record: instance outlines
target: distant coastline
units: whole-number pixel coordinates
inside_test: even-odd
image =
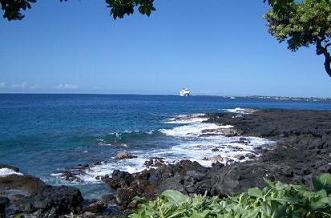
[[[213,95],[195,94],[197,95],[192,95],[189,97],[208,97],[223,98],[231,100],[240,99],[253,99],[283,101],[290,101],[311,102],[322,102],[331,103],[331,97],[315,97],[309,96],[305,97],[287,96],[279,96],[257,95],[249,95],[245,96],[235,95]],[[180,96],[176,94],[147,94],[127,93],[114,93],[116,94],[108,93],[54,93],[20,93],[13,93],[15,92],[9,93],[11,92],[1,93],[0,91],[0,95],[88,95],[95,96],[99,95],[104,96]]]

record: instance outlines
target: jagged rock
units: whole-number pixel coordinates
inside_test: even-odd
[[[236,136],[239,134],[237,130],[233,128],[229,127],[220,127],[222,128],[214,129],[206,129],[202,130],[202,134],[199,136],[207,137],[205,136],[222,135],[229,137]]]
[[[143,164],[147,167],[159,167],[165,164],[164,159],[165,158],[153,157],[151,158],[149,158],[151,159],[147,161]]]
[[[8,198],[4,197],[0,197],[0,216],[1,218],[6,216],[5,211],[6,207],[9,205],[10,201]]]
[[[121,187],[125,187],[129,186],[134,179],[133,175],[130,174],[130,173],[117,170],[113,171],[113,172],[111,177],[107,177],[102,180],[111,188],[116,189],[117,189]]]
[[[106,203],[106,204],[110,204],[115,202],[116,201],[116,197],[112,194],[107,194],[102,196],[102,201]]]
[[[122,152],[118,152],[115,157],[115,159],[119,160],[130,159],[137,158],[137,156],[133,155],[132,156],[129,152],[125,151],[120,151]]]
[[[244,137],[240,137],[239,142],[239,143],[243,144],[248,145],[250,144],[250,140]]]
[[[213,162],[222,162],[226,161],[226,159],[220,155],[216,155],[218,156],[211,157],[206,159]]]
[[[85,207],[84,207],[83,211],[86,212],[90,212],[96,214],[98,214],[103,213],[108,206],[105,202],[101,201],[97,201],[97,202],[92,203]]]
[[[129,188],[121,188],[117,190],[117,193],[116,198],[118,205],[119,205],[125,208],[127,207],[136,195],[136,193],[133,189]]]
[[[51,186],[47,185],[36,191],[37,192],[30,196],[25,199],[20,206],[22,210],[28,213],[36,213],[40,212],[41,214],[46,213],[57,215],[62,215],[67,214],[72,212],[76,213],[80,211],[83,200],[82,196],[79,190],[76,188],[64,186]]]
[[[245,158],[245,156],[243,155],[236,155],[233,157],[239,160],[244,160]]]
[[[256,156],[256,155],[252,153],[249,153],[245,155],[246,157],[250,159],[254,159]]]
[[[25,195],[29,195],[35,192],[46,184],[43,182],[38,178],[32,176],[24,175],[19,175],[13,174],[4,177],[0,177],[0,193],[3,193],[1,194],[10,198],[13,193],[16,195],[18,194]]]
[[[18,214],[22,214],[25,217],[57,217],[61,215],[79,212],[80,210],[83,199],[79,190],[73,187],[59,186],[50,186],[46,184],[38,178],[27,175],[23,175],[11,174],[11,175],[0,177],[0,193],[3,197],[0,198],[0,214],[3,213],[5,208],[7,212],[6,216],[10,217],[14,217]]]
[[[63,172],[61,176],[61,178],[67,181],[74,182],[74,181],[79,182],[81,182],[81,180],[78,176],[78,175],[73,172],[69,170],[67,170]]]
[[[237,141],[246,144],[250,143],[246,136],[267,137],[278,142],[276,146],[270,149],[262,145],[256,148],[254,152],[243,155],[238,155],[237,159],[242,160],[246,158],[252,160],[245,162],[239,162],[224,166],[221,162],[231,162],[220,156],[213,157],[215,161],[210,168],[204,167],[195,162],[185,160],[175,164],[163,165],[157,168],[153,168],[137,173],[131,174],[120,172],[116,172],[113,179],[108,180],[108,184],[116,190],[123,207],[131,206],[129,200],[133,196],[138,196],[150,199],[167,189],[174,189],[187,194],[198,193],[212,195],[225,196],[243,192],[252,187],[265,187],[264,179],[276,180],[288,183],[311,185],[311,180],[313,176],[326,172],[331,172],[331,168],[329,164],[331,149],[331,112],[323,111],[300,111],[278,110],[262,110],[240,117],[233,118],[233,114],[222,114],[208,115],[211,122],[234,126],[238,134],[244,135]],[[207,131],[203,134],[214,134]]]

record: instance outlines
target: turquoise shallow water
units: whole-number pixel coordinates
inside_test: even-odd
[[[70,168],[79,164],[90,163],[96,161],[113,161],[114,154],[124,149],[141,154],[155,150],[171,148],[183,142],[176,137],[165,133],[159,130],[170,130],[176,128],[178,124],[165,121],[173,117],[184,114],[191,114],[211,112],[220,112],[224,109],[240,107],[245,108],[280,108],[303,109],[331,110],[331,104],[314,102],[282,101],[240,98],[232,99],[220,97],[203,97],[155,96],[131,95],[56,95],[0,94],[0,163],[5,163],[17,166],[25,173],[40,177],[51,184],[65,184],[66,182],[52,175],[61,169]],[[102,184],[87,183],[77,184],[86,194],[91,196],[104,189]]]

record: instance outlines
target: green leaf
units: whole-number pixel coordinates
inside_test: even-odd
[[[257,197],[259,197],[257,198],[262,197],[262,191],[258,188],[254,187],[256,188],[252,188],[248,189],[248,195],[250,196]]]
[[[329,195],[331,192],[331,174],[325,173],[327,174],[323,174],[317,177],[314,177],[313,180],[313,185],[315,189],[316,190],[318,191],[324,189]]]
[[[168,201],[173,203],[177,206],[179,206],[190,199],[188,198],[190,197],[186,196],[180,192],[179,192],[175,190],[167,190],[165,191],[160,195],[164,197],[168,200]]]

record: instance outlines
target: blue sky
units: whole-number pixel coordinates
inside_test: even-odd
[[[227,95],[266,95],[331,97],[331,80],[323,70],[323,57],[316,56],[313,48],[304,48],[295,53],[288,51],[285,44],[280,44],[268,34],[263,15],[267,9],[262,0],[249,1],[245,0],[232,1],[218,0],[156,0],[157,11],[149,18],[137,15],[114,21],[110,16],[103,0],[98,1],[82,0],[71,0],[65,3],[54,0],[38,1],[23,21],[11,22],[0,19],[0,35],[1,39],[0,54],[0,92],[67,93],[109,93],[162,94],[175,94],[183,87],[189,87],[194,94]]]

